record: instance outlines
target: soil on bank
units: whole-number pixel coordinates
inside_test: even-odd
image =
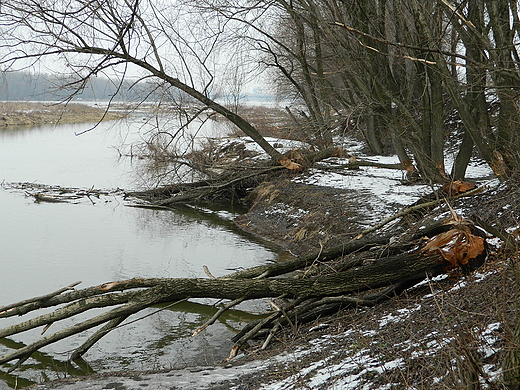
[[[4,127],[25,126],[34,126],[50,124],[57,124],[97,122],[122,118],[123,114],[111,111],[107,111],[105,108],[93,107],[88,105],[75,103],[63,104],[57,104],[49,102],[0,102],[0,128]]]
[[[296,183],[287,178],[265,181],[251,193],[252,205],[249,211],[235,219],[235,223],[243,230],[256,236],[276,244],[294,255],[300,256],[315,253],[317,248],[334,247],[348,241],[364,229],[360,223],[363,219],[358,206],[366,195],[358,191]]]

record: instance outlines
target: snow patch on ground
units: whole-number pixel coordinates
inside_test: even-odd
[[[317,164],[316,168],[310,169],[305,177],[300,177],[294,180],[297,183],[342,189],[353,190],[366,193],[366,203],[359,206],[367,209],[367,220],[359,222],[369,225],[374,224],[394,214],[397,208],[411,205],[427,194],[439,187],[423,184],[413,184],[406,181],[404,171],[398,169],[382,168],[369,166],[354,170],[343,169],[334,171],[334,166],[338,167],[348,163],[348,158],[340,158],[334,157]],[[471,179],[479,179],[488,178],[492,173],[491,169],[480,161],[473,159],[467,170],[467,177]],[[382,164],[399,164],[398,156],[367,156],[358,151],[356,158],[361,161],[365,161]],[[354,140],[350,140],[349,151],[361,149],[361,144]]]
[[[380,328],[387,326],[389,324],[395,325],[397,323],[407,320],[413,312],[421,309],[421,304],[416,304],[410,308],[398,309],[396,314],[392,313],[386,315],[382,317],[379,323]]]
[[[402,387],[402,383],[386,383],[381,386],[377,380],[382,373],[403,369],[412,360],[420,361],[448,350],[453,350],[458,338],[453,335],[445,335],[441,332],[433,331],[414,341],[410,339],[394,345],[402,351],[390,357],[377,353],[377,337],[379,330],[367,328],[350,329],[338,335],[327,334],[310,342],[313,347],[298,350],[296,353],[279,356],[278,362],[303,361],[303,357],[327,355],[320,359],[315,359],[288,378],[265,385],[260,389],[268,390],[327,389],[360,390],[378,390]],[[500,332],[502,324],[494,321],[483,328],[475,327],[471,330],[479,344],[477,351],[483,360],[497,354],[502,338]],[[416,303],[410,307],[381,313],[379,319],[375,319],[380,329],[387,326],[394,327],[407,320],[415,313],[425,309],[425,305]],[[495,269],[487,272],[478,272],[456,284],[443,294],[456,294],[471,278],[472,282],[479,283],[495,273]],[[501,368],[495,364],[483,364],[483,371],[491,381],[501,375]],[[448,276],[442,275],[417,284],[416,286],[443,281]],[[448,370],[443,377],[432,378],[431,387],[448,377],[452,374]],[[375,347],[355,347],[360,332],[366,345]],[[482,389],[488,388],[487,382],[481,379]],[[341,345],[350,347],[341,349]],[[403,356],[409,356],[407,361]],[[437,299],[431,295],[431,299]]]
[[[405,181],[404,171],[397,169],[393,169],[373,167],[362,167],[358,170],[341,169],[336,171],[329,169],[349,162],[348,157],[343,158],[333,157],[319,163],[316,168],[309,169],[307,177],[298,178],[293,181],[300,183],[342,189],[348,189],[367,192],[367,199],[375,198],[372,202],[376,209],[387,208],[386,212],[392,212],[396,210],[384,205],[406,206],[416,202],[419,198],[432,191],[432,186],[423,184],[411,185]],[[342,142],[346,145],[350,153],[359,160],[382,164],[399,164],[398,156],[367,156],[360,151],[365,145],[354,139],[346,138]],[[493,172],[482,160],[472,159],[467,170],[467,179],[476,179],[489,178]],[[279,151],[284,153],[292,149],[308,149],[309,145],[304,142],[266,137],[267,141]],[[246,150],[258,153],[260,157],[265,156],[265,152],[249,137],[240,137],[240,141],[245,143]],[[451,164],[448,156],[446,165],[448,170]],[[237,138],[231,138],[226,142],[236,142]]]
[[[297,183],[355,191],[357,196],[365,194],[358,206],[361,215],[365,216],[363,220],[358,220],[357,222],[368,227],[373,225],[394,214],[400,208],[414,203],[422,196],[431,192],[431,188],[424,185],[402,185],[402,171],[395,169],[390,169],[370,167],[363,167],[359,170],[349,170],[333,171],[318,167],[310,169],[305,177],[299,177],[293,181]]]
[[[416,186],[409,186],[401,185],[402,173],[400,170],[369,167],[365,167],[359,171],[333,172],[316,169],[310,169],[308,178],[295,179],[295,182],[326,187],[355,190],[366,191],[377,198],[385,201],[385,203],[405,205],[411,204],[419,199],[419,197],[431,191],[430,187],[422,185]]]
[[[308,210],[296,209],[287,205],[283,203],[277,203],[272,205],[269,209],[264,212],[269,215],[278,215],[276,214],[287,216],[291,218],[302,218],[310,212]]]

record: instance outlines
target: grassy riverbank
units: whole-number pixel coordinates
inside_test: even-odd
[[[109,111],[102,107],[95,107],[84,104],[73,103],[65,104],[60,104],[49,102],[0,102],[0,127],[21,126],[34,126],[50,124],[55,124],[96,122],[121,118],[122,114]]]

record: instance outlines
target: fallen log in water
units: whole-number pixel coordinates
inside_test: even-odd
[[[378,260],[366,262],[366,251],[371,248],[370,255],[374,257],[374,248],[389,241],[390,236],[377,236],[372,238],[354,239],[343,246],[300,259],[257,267],[216,278],[164,278],[134,279],[113,282],[78,290],[71,285],[52,293],[1,307],[0,318],[20,316],[41,308],[56,307],[54,311],[20,323],[0,329],[0,337],[8,337],[33,328],[44,327],[44,332],[56,322],[99,308],[108,308],[105,312],[41,338],[28,345],[0,357],[0,364],[18,359],[17,367],[40,348],[100,325],[106,324],[72,354],[72,358],[78,358],[102,337],[116,327],[129,316],[158,303],[180,301],[192,298],[211,298],[232,300],[221,312],[245,300],[263,298],[282,298],[293,299],[265,318],[248,326],[235,337],[235,346],[232,351],[231,358],[241,346],[264,329],[271,329],[271,334],[293,318],[299,321],[306,318],[312,318],[342,307],[362,305],[372,305],[401,292],[429,275],[436,275],[454,268],[479,267],[486,257],[486,248],[484,240],[470,222],[456,217],[441,224],[437,223],[408,238],[409,242],[393,243],[394,250],[389,250],[388,244],[378,252]],[[436,232],[426,240],[416,238]],[[325,268],[318,266],[324,262],[332,263]],[[194,334],[201,332],[212,320]],[[415,249],[409,249],[413,243]]]

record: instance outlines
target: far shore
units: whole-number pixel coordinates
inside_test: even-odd
[[[82,123],[93,122],[97,122],[109,120],[114,120],[122,118],[124,114],[106,110],[104,107],[96,107],[85,104],[77,103],[60,104],[51,102],[37,102],[7,101],[5,102],[0,102],[0,128],[15,126],[34,126],[50,124]]]

